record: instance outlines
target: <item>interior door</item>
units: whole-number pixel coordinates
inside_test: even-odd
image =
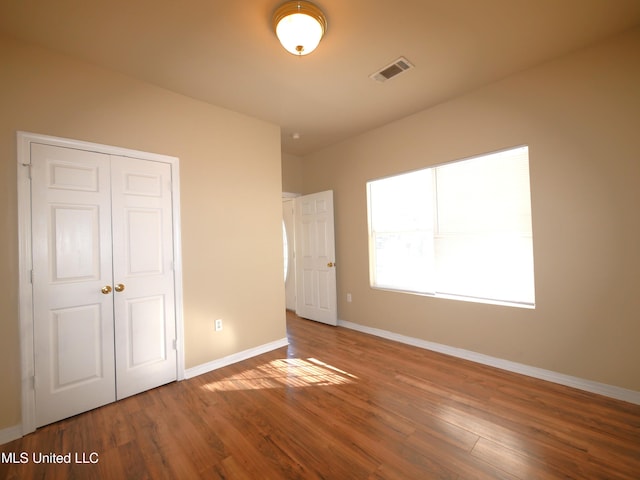
[[[169,164],[122,157],[111,157],[112,186],[113,250],[114,261],[113,265],[117,395],[118,400],[177,379],[177,362],[174,344],[176,336],[175,320],[172,223],[171,218],[171,168]]]
[[[333,191],[325,191],[296,198],[295,214],[296,218],[295,242],[296,248],[296,313],[302,317],[337,326],[337,301],[334,226]]]
[[[36,425],[41,426],[169,382],[177,379],[175,299],[173,260],[171,169],[169,164],[108,155],[61,147],[33,144],[31,154],[35,379]]]
[[[285,278],[285,301],[286,309],[296,311],[296,280],[295,257],[295,245],[294,198],[288,198],[283,200],[283,217],[284,235],[286,235],[287,247],[284,253],[287,267]]]
[[[112,282],[112,261],[109,156],[100,154],[37,144],[33,144],[31,153],[32,201],[34,336],[35,362],[36,423],[40,426],[115,401],[115,388],[113,299],[110,290]]]

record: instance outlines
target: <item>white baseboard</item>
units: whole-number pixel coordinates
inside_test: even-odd
[[[347,328],[391,340],[429,350],[445,354],[512,372],[552,382],[635,404],[640,405],[640,392],[636,391],[583,379],[560,373],[494,357],[467,350],[410,337],[384,330],[365,326],[347,321],[339,320],[338,325]]]
[[[16,426],[6,428],[0,430],[0,445],[5,444],[22,437],[23,433],[22,429],[22,425],[14,425]]]
[[[268,352],[283,347],[288,346],[289,343],[287,338],[283,338],[254,348],[243,351],[203,364],[185,370],[185,380],[223,367],[224,367]]]

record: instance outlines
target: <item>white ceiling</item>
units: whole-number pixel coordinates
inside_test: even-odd
[[[318,49],[307,57],[294,57],[280,46],[271,28],[271,15],[282,0],[0,0],[0,32],[110,68],[179,93],[281,125],[283,152],[302,155],[429,107],[509,75],[596,42],[640,24],[640,0],[353,0],[316,0],[328,18],[328,30]],[[403,55],[416,67],[386,83],[377,83],[368,76]],[[290,137],[295,131],[301,135],[298,141]]]

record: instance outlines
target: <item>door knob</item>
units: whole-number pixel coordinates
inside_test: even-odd
[[[125,285],[120,283],[115,286],[115,291],[117,292],[121,292],[125,290]]]
[[[102,293],[106,295],[107,294],[111,293],[112,289],[113,288],[109,285],[105,285],[101,290]]]
[[[333,262],[329,262],[327,265],[327,267],[332,268],[330,267],[335,267],[336,265],[337,264]]]

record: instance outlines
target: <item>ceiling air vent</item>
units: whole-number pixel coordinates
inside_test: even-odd
[[[384,82],[414,67],[405,57],[401,57],[393,63],[370,75],[370,79],[371,78],[379,82]]]

